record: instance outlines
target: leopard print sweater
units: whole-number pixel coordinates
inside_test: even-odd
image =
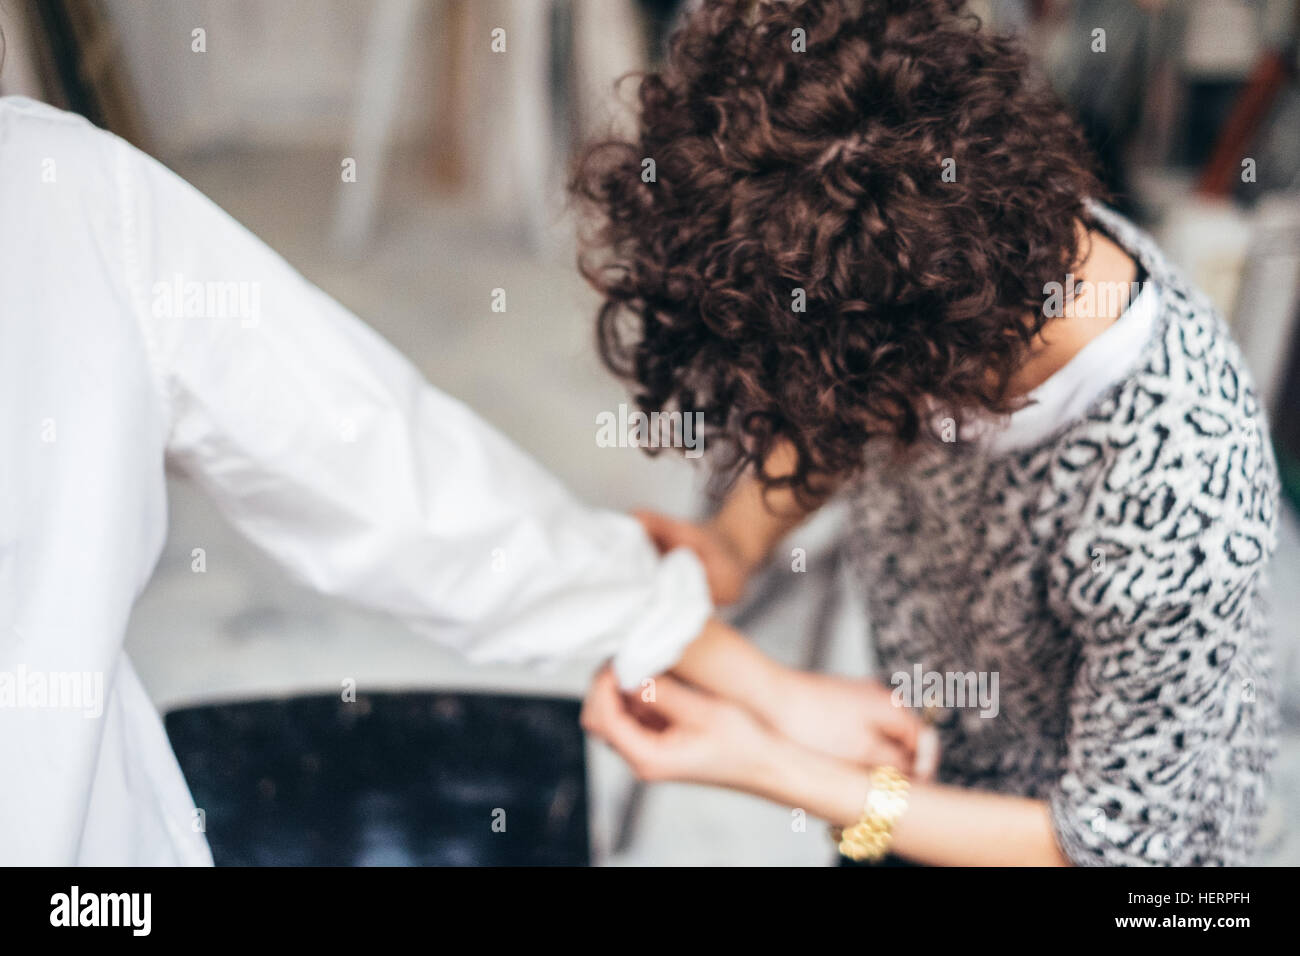
[[[1257,394],[1222,319],[1135,226],[1104,207],[1093,206],[1094,220],[1142,264],[1160,294],[1160,316],[1132,370],[1094,401],[1087,412],[1036,446],[998,455],[961,441],[929,445],[905,463],[883,457],[866,470],[850,495],[855,524],[851,550],[866,593],[878,661],[885,680],[895,674],[998,675],[997,715],[949,699],[932,711],[943,745],[940,781],[1047,800],[1060,849],[1075,864],[1226,865],[1247,861],[1262,813],[1276,721],[1261,597],[1262,575],[1275,543],[1278,479]]]

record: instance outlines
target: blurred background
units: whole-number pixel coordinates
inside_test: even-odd
[[[595,445],[595,418],[627,398],[594,358],[592,329],[595,301],[575,272],[574,226],[562,196],[568,159],[582,138],[626,121],[613,92],[616,76],[657,62],[683,3],[669,0],[0,0],[6,49],[0,88],[76,111],[129,139],[179,172],[407,354],[437,386],[466,401],[595,505],[705,511],[707,474],[683,461]],[[269,853],[273,830],[308,804],[327,806],[347,781],[327,783],[330,748],[348,747],[356,712],[327,735],[321,728],[337,717],[340,674],[356,682],[368,728],[405,761],[438,761],[439,798],[473,809],[505,801],[500,787],[521,787],[557,852],[499,854],[424,827],[422,839],[442,849],[413,851],[406,813],[441,814],[407,779],[404,802],[392,798],[382,762],[347,764],[362,780],[347,838],[354,862],[551,862],[829,865],[834,851],[819,826],[795,832],[788,811],[735,794],[684,785],[637,786],[611,754],[578,738],[575,705],[595,662],[548,672],[472,668],[389,620],[326,601],[295,585],[231,532],[196,490],[173,479],[170,543],[132,622],[127,648],[167,722],[196,798],[226,807],[208,815],[218,862],[307,862],[330,858],[301,848],[343,841],[329,812],[316,813],[298,850]],[[1145,225],[1229,317],[1268,405],[1289,499],[1274,567],[1275,660],[1287,725],[1259,862],[1300,864],[1300,483],[1300,121],[1296,0],[973,0],[970,8],[1002,29],[1018,31],[1088,132],[1121,209]],[[793,535],[811,557],[807,576],[769,573],[734,617],[766,650],[791,663],[858,674],[871,670],[869,630],[841,557],[838,513],[831,507]],[[258,740],[266,761],[230,763]],[[492,312],[491,292],[507,289],[508,312]],[[193,571],[193,549],[204,549],[206,571]],[[243,830],[241,844],[212,823]]]

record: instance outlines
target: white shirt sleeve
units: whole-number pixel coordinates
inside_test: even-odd
[[[702,567],[692,554],[681,550],[661,559],[633,518],[580,505],[557,480],[462,404],[435,389],[386,341],[300,275],[242,226],[169,170],[119,140],[114,144],[129,289],[171,423],[168,460],[201,484],[240,531],[310,586],[391,613],[479,662],[538,662],[614,656],[616,672],[625,688],[672,665],[712,611]]]

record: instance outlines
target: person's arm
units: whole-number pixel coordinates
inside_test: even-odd
[[[712,611],[699,560],[684,548],[660,558],[634,518],[582,506],[558,481],[458,401],[430,386],[397,351],[202,195],[160,165],[116,139],[108,156],[115,166],[126,289],[123,305],[136,313],[169,416],[168,460],[204,488],[235,527],[311,587],[391,613],[478,661],[515,662],[614,658],[627,687],[672,665]]]
[[[763,653],[742,634],[715,618],[706,626],[700,637],[688,646],[671,673],[716,696],[736,702],[785,737],[813,750],[857,764],[891,763],[924,779],[934,774],[940,754],[937,733],[911,709],[896,705],[888,688],[876,680],[810,672],[785,666]]]
[[[908,808],[896,827],[893,851],[914,861],[933,864],[1218,865],[1244,863],[1263,802],[1274,706],[1257,618],[1257,588],[1275,536],[1277,481],[1260,427],[1181,442],[1178,455],[1160,463],[1142,462],[1150,447],[1133,445],[1134,460],[1144,464],[1128,486],[1098,497],[1098,522],[1069,534],[1048,562],[1051,612],[1080,639],[1079,662],[1068,695],[1061,775],[1039,800],[913,782]],[[738,705],[681,686],[660,687],[660,715],[669,732],[649,733],[627,714],[610,682],[597,680],[589,694],[585,722],[650,779],[690,780],[744,790],[843,825],[856,822],[869,787],[868,772],[783,740]],[[1159,501],[1168,524],[1134,528],[1120,520],[1133,501]],[[1217,482],[1188,481],[1183,469],[1185,460],[1200,461]]]
[[[714,619],[688,648],[672,670],[675,675],[708,692],[738,702],[783,735],[817,751],[860,764],[887,760],[927,778],[936,771],[939,752],[937,735],[910,710],[892,705],[889,690],[877,681],[806,672],[780,665],[719,619]],[[705,568],[714,602],[721,605],[738,600],[750,575],[761,566],[775,545],[833,494],[833,483],[823,481],[815,499],[801,498],[788,489],[763,490],[761,482],[750,474],[739,481],[713,520],[701,525],[643,511],[637,515],[660,550],[687,546],[699,556]],[[768,475],[788,474],[794,467],[793,450],[785,444],[767,462]]]
[[[818,481],[816,495],[801,497],[786,487],[767,489],[753,473],[740,477],[713,518],[703,523],[695,523],[651,512],[638,512],[637,516],[662,552],[681,547],[690,548],[699,556],[706,570],[713,599],[717,605],[732,604],[740,599],[751,576],[762,567],[776,545],[831,497],[836,483],[829,480]],[[785,443],[767,461],[766,470],[769,476],[788,475],[794,468],[794,450]]]
[[[894,828],[890,852],[914,862],[939,866],[1060,866],[1071,865],[1058,846],[1047,801],[938,785],[913,779],[908,792],[906,810]],[[758,761],[746,774],[742,789],[786,806],[802,808],[812,815],[840,827],[858,822],[870,787],[870,770],[830,758],[776,738],[756,752]]]
[[[1067,556],[1079,569],[1062,599],[1084,641],[1078,673],[1068,692],[1070,716],[1061,777],[1042,800],[912,782],[906,811],[895,828],[892,851],[912,861],[935,865],[1198,865],[1240,861],[1261,796],[1268,743],[1261,710],[1271,705],[1249,634],[1239,626],[1253,595],[1263,550],[1246,550],[1231,530],[1212,526],[1195,541],[1204,563],[1180,577],[1156,577],[1142,571],[1137,554],[1113,557],[1094,571],[1100,540],[1085,533],[1072,537]],[[843,826],[857,822],[870,786],[869,771],[860,764],[826,756],[816,743],[773,733],[765,725],[762,701],[746,701],[750,693],[781,700],[780,681],[739,671],[728,701],[661,678],[658,714],[674,733],[650,733],[625,712],[616,691],[597,681],[589,695],[587,726],[618,749],[644,778],[706,782],[748,792]],[[826,700],[824,726],[851,726],[856,718],[848,700]],[[706,635],[678,665],[688,670],[707,653],[729,654]]]
[[[621,695],[612,676],[606,671],[595,679],[583,707],[583,727],[618,751],[641,779],[655,781],[672,780],[711,784],[747,792],[805,812],[840,827],[858,822],[870,789],[870,769],[815,752],[768,729],[745,709],[668,677],[659,680],[653,703]],[[916,862],[934,865],[1064,865],[1068,862],[1055,841],[1046,801],[933,785],[913,778],[906,810],[894,829],[892,852]],[[645,719],[651,709],[656,719],[653,723]]]

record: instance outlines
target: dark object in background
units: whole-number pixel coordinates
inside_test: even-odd
[[[1292,333],[1290,351],[1275,408],[1273,428],[1273,435],[1283,491],[1296,507],[1300,510],[1300,412],[1300,334]],[[1293,330],[1300,329],[1300,315],[1293,317]]]
[[[1241,163],[1243,152],[1248,151],[1256,140],[1279,99],[1293,78],[1296,48],[1293,44],[1284,49],[1269,52],[1258,62],[1234,103],[1233,108],[1219,133],[1214,150],[1202,171],[1197,187],[1203,196],[1227,196],[1241,180]]]
[[[361,694],[352,704],[331,696],[212,705],[173,711],[166,716],[166,729],[196,803],[204,812],[206,834],[217,865],[586,865],[589,861],[584,740],[578,722],[580,703],[568,700],[442,693]]]
[[[54,105],[79,113],[97,125],[121,136],[136,147],[149,152],[142,120],[112,19],[103,0],[25,0],[25,19],[29,27],[46,100]]]
[[[666,58],[669,41],[685,6],[682,0],[639,0],[639,5],[647,26],[649,35],[647,39],[649,52],[653,61],[661,62]]]

